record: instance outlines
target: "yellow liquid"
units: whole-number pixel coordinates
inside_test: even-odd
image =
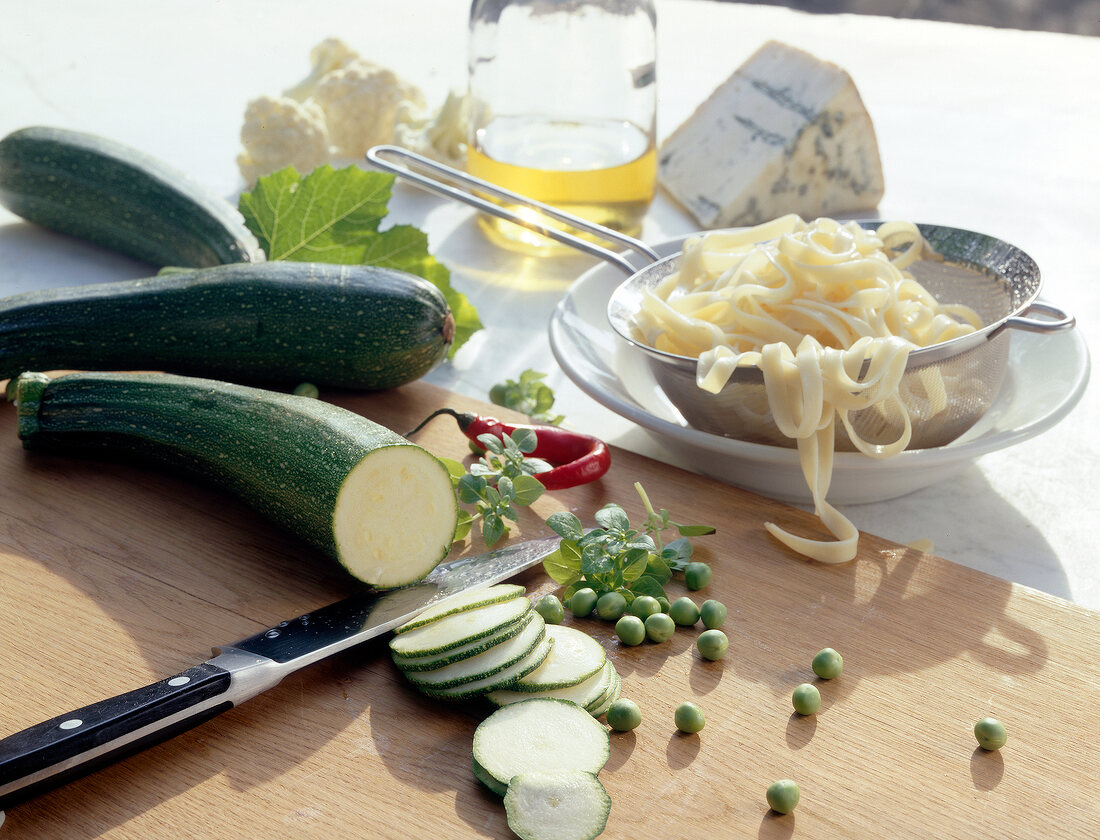
[[[467,170],[472,175],[600,225],[630,235],[637,235],[654,193],[656,181],[656,151],[648,136],[633,125],[620,122],[594,123],[543,122],[527,118],[497,119],[476,134],[476,144],[468,151]],[[494,242],[519,250],[542,253],[567,247],[505,220],[482,213],[478,222]],[[540,215],[535,211],[506,204],[507,208],[530,218]],[[547,227],[561,227],[560,223],[546,220]]]

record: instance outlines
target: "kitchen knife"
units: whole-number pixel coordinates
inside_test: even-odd
[[[441,564],[421,582],[388,591],[369,590],[282,623],[233,644],[213,648],[213,658],[161,681],[47,720],[0,740],[0,811],[52,789],[198,725],[278,684],[287,674],[395,628],[432,605],[464,592],[498,583],[537,563],[557,548],[561,538],[553,537],[511,545],[482,555]]]

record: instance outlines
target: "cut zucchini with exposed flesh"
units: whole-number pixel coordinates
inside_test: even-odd
[[[601,670],[606,662],[606,654],[601,644],[583,631],[564,625],[549,625],[546,632],[554,638],[554,650],[540,668],[517,682],[514,690],[534,693],[577,685]]]
[[[519,774],[511,780],[504,795],[504,801],[509,827],[522,840],[593,840],[603,832],[610,812],[611,800],[598,778],[593,773],[574,770],[532,771]]]
[[[391,638],[390,649],[399,656],[433,655],[465,645],[477,639],[489,636],[506,626],[520,620],[533,610],[531,603],[526,597],[519,596],[503,602],[468,611],[455,614]]]
[[[423,656],[402,656],[391,652],[391,657],[398,668],[405,672],[428,671],[443,667],[483,652],[521,632],[535,612],[531,611],[524,618],[503,627],[491,635],[477,639],[467,644],[440,653]]]
[[[525,594],[525,587],[515,584],[498,584],[483,589],[466,592],[448,599],[442,603],[429,608],[393,631],[396,636],[454,614],[508,600]]]
[[[490,691],[512,684],[517,679],[537,668],[546,657],[552,648],[553,640],[546,634],[532,652],[516,663],[497,673],[485,678],[450,688],[438,689],[422,685],[417,687],[424,693],[435,698],[449,700],[465,700],[480,697]]]
[[[595,708],[610,690],[613,682],[614,667],[610,659],[605,661],[604,667],[588,678],[575,685],[556,689],[548,689],[533,694],[529,692],[504,689],[492,692],[487,698],[498,707],[536,697],[548,697],[567,700],[587,709],[590,705]]]
[[[395,433],[351,411],[320,400],[207,379],[156,373],[76,373],[51,379],[43,373],[24,372],[15,383],[19,436],[28,450],[142,462],[182,473],[225,490],[340,562],[356,578],[380,588],[401,586],[425,577],[448,553],[457,523],[457,503],[447,468],[432,454]]]
[[[583,709],[570,701],[548,698],[534,698],[497,709],[478,726],[473,736],[473,756],[483,770],[500,784],[507,785],[515,776],[533,771],[579,770],[595,774],[601,770],[610,756],[610,740],[608,730]]]
[[[546,625],[541,615],[532,609],[526,625],[520,633],[479,654],[434,670],[406,673],[406,677],[417,686],[435,689],[449,688],[485,679],[501,672],[523,659],[543,640]]]

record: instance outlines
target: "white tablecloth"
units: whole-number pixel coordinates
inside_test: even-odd
[[[844,66],[854,78],[876,126],[888,186],[880,216],[952,225],[993,234],[1030,252],[1043,269],[1045,297],[1074,313],[1090,347],[1100,346],[1100,172],[1096,150],[1100,118],[1100,39],[859,16],[811,16],[780,8],[688,0],[659,0],[659,134],[665,135],[765,40],[776,37]],[[306,74],[310,47],[325,37],[340,36],[357,50],[421,86],[434,104],[464,83],[467,4],[458,0],[336,0],[307,4],[282,0],[170,0],[154,3],[119,0],[39,0],[9,8],[0,31],[0,136],[25,125],[46,124],[96,132],[136,146],[176,166],[232,200],[243,186],[235,164],[242,113],[250,97],[276,93]],[[903,542],[928,536],[941,556],[1097,609],[1100,605],[1100,564],[1097,560],[1100,398],[1094,385],[1060,426],[1034,439],[980,459],[955,478],[903,498],[845,509],[860,528]],[[391,219],[427,229],[433,251],[452,271],[454,283],[476,303],[487,328],[430,380],[483,399],[491,385],[530,367],[546,372],[570,425],[598,432],[616,443],[661,457],[654,441],[574,388],[553,362],[545,334],[546,319],[561,292],[595,261],[579,255],[553,259],[525,259],[493,248],[480,236],[469,209],[405,188],[391,202]],[[137,262],[31,227],[0,208],[0,295],[33,288],[139,276],[148,270]],[[660,195],[646,220],[644,239],[658,241],[693,230],[692,221]]]

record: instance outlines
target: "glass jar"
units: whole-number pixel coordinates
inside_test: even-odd
[[[470,116],[467,168],[470,174],[628,235],[637,235],[656,186],[656,16],[652,0],[473,0],[470,14],[468,55]],[[538,253],[563,246],[511,223],[483,214],[478,221],[496,243]]]

